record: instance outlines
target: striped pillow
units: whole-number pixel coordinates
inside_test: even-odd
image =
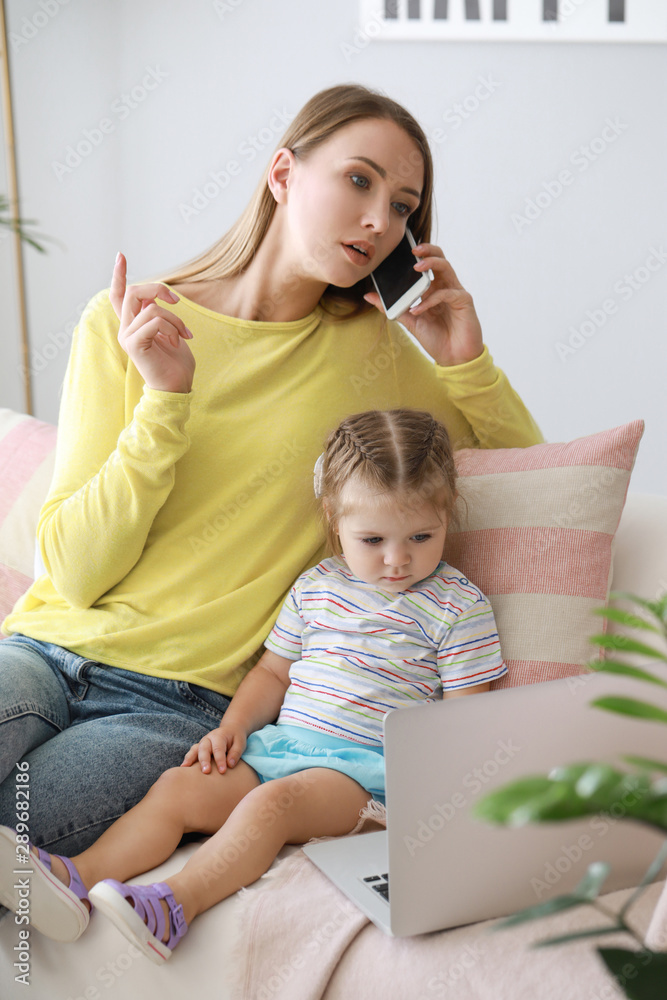
[[[31,417],[0,407],[0,622],[11,611],[15,602],[26,590],[32,582],[34,574],[35,530],[39,513],[49,488],[54,466],[56,435],[56,427]]]
[[[612,542],[618,526],[644,424],[641,420],[567,443],[541,444],[523,449],[461,450],[455,456],[460,477],[459,526],[449,531],[445,558],[478,585],[492,603],[508,673],[496,686],[513,686],[579,674],[594,652],[587,638],[601,627],[590,611],[606,602],[612,572]]]

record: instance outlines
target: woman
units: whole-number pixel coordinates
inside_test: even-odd
[[[485,349],[474,306],[439,247],[430,243],[432,164],[423,130],[400,105],[363,87],[343,85],[316,94],[290,125],[244,215],[213,249],[166,282],[125,288],[125,259],[119,254],[110,290],[92,299],[75,334],[62,400],[55,476],[37,528],[44,571],[2,625],[11,638],[0,645],[1,747],[0,822],[16,827],[15,761],[30,764],[30,830],[35,844],[68,855],[84,849],[143,796],[162,771],[181,762],[185,751],[218,724],[232,694],[255,661],[293,579],[322,558],[324,539],[311,491],[312,467],[326,433],[350,412],[406,406],[429,410],[446,425],[455,446],[526,446],[541,440],[538,428]],[[417,241],[415,268],[432,268],[436,279],[418,307],[400,318],[424,350],[381,314],[368,275],[400,241],[408,221]]]

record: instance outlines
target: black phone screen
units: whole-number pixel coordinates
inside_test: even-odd
[[[384,303],[388,307],[399,300],[422,276],[413,269],[417,259],[412,252],[412,248],[407,236],[405,236],[392,252],[373,272],[373,276],[379,288]]]

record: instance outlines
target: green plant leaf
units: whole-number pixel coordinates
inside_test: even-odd
[[[664,628],[667,624],[667,592],[660,598],[654,601],[645,599],[629,592],[612,592],[609,596],[609,600],[627,600],[647,609],[660,623]]]
[[[504,929],[523,923],[543,918],[577,907],[589,904],[588,899],[571,894],[556,897],[548,901],[528,907],[498,922],[490,928],[494,931]]]
[[[662,635],[662,629],[633,613],[614,607],[594,608],[592,613],[605,618],[629,626],[627,627],[648,630]]]
[[[580,939],[613,933],[617,934],[624,929],[616,925],[607,926],[574,932],[568,934],[546,939],[533,943],[532,947],[538,948],[561,944]]]
[[[586,873],[572,893],[555,897],[550,900],[525,908],[495,924],[492,929],[502,929],[522,923],[549,916],[569,909],[588,904],[597,898],[599,891],[609,872],[610,866],[603,862],[594,862],[588,868]]]
[[[590,642],[595,645],[618,652],[629,652],[641,654],[651,658],[665,660],[664,654],[653,647],[634,639],[621,635],[599,634],[590,637]]]
[[[553,793],[554,783],[545,775],[540,776],[528,776],[511,783],[484,797],[473,807],[473,813],[483,820],[504,825],[521,825],[531,820],[520,815],[517,820],[517,811],[521,812],[526,806],[534,801],[542,801],[545,796]]]
[[[667,838],[663,843],[661,848],[645,873],[640,883],[626,900],[618,914],[618,918],[619,922],[624,921],[625,914],[633,905],[649,884],[656,880],[660,872],[667,857]]]
[[[596,707],[619,714],[626,715],[653,721],[667,723],[667,711],[649,703],[628,698],[615,696],[607,696],[591,701],[591,706]]]
[[[594,671],[627,676],[640,680],[655,684],[663,687],[667,687],[667,683],[646,670],[626,664],[611,660],[598,660],[592,661],[587,665]]]
[[[588,867],[586,873],[574,890],[574,895],[590,900],[597,898],[599,891],[607,877],[610,871],[610,865],[605,862],[593,862]]]
[[[661,761],[657,761],[647,758],[631,755],[625,755],[622,759],[630,764],[653,771],[658,771],[667,774],[667,763]]]
[[[485,821],[508,826],[518,826],[533,822],[547,822],[560,821],[602,813],[610,813],[619,818],[619,808],[623,817],[646,823],[663,831],[667,830],[667,783],[662,778],[654,782],[646,771],[634,772],[619,771],[607,764],[593,763],[579,763],[555,769],[547,776],[533,776],[521,779],[487,794],[472,807],[473,815]]]
[[[665,984],[667,980],[667,953],[658,953],[647,950],[635,951],[617,948],[598,948],[597,950],[607,968],[615,978],[630,1000],[661,1000],[665,995]]]
[[[0,225],[18,234],[21,240],[32,246],[40,253],[46,253],[46,248],[38,242],[37,237],[45,240],[50,241],[50,237],[44,235],[39,233],[31,234],[26,231],[25,226],[36,225],[36,220],[23,218],[13,219],[10,214],[10,203],[6,196],[0,194]]]

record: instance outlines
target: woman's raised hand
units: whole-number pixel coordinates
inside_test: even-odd
[[[119,252],[115,263],[109,296],[112,305],[120,321],[118,339],[149,388],[170,392],[187,393],[191,390],[195,366],[195,360],[187,342],[193,335],[180,319],[172,312],[158,305],[157,298],[172,304],[179,301],[178,297],[163,284],[126,285],[127,264],[124,255]]]
[[[440,365],[449,366],[460,364],[473,360],[481,354],[483,349],[483,340],[481,328],[471,296],[461,285],[451,264],[445,259],[443,251],[435,244],[420,244],[412,250],[418,260],[415,266],[417,272],[432,269],[435,280],[424,294],[419,305],[403,313],[399,318],[400,323],[413,334],[430,356]],[[382,310],[377,292],[365,294],[365,300]]]

